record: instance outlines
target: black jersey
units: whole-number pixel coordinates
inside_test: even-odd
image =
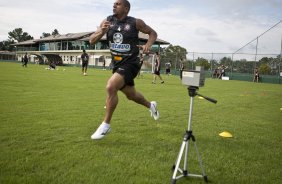
[[[128,63],[139,63],[138,54],[139,56],[139,49],[137,46],[139,43],[138,34],[139,32],[136,27],[136,19],[132,17],[128,16],[122,20],[118,20],[115,16],[111,16],[107,17],[107,19],[110,23],[111,24],[108,32],[107,33],[107,41],[108,41],[112,57],[113,62],[116,66],[125,62]]]
[[[89,58],[88,54],[87,53],[83,53],[81,56],[82,62],[88,62]]]

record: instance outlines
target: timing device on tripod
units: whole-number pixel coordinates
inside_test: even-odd
[[[199,88],[200,87],[204,86],[205,78],[204,71],[203,67],[197,66],[196,65],[196,70],[192,71],[183,71],[182,76],[182,84],[188,86],[188,93],[190,97],[190,107],[188,124],[188,128],[185,133],[181,147],[176,161],[172,168],[173,168],[173,175],[171,180],[171,184],[176,184],[177,180],[183,177],[196,177],[203,178],[208,183],[208,179],[206,173],[205,174],[203,163],[198,150],[195,137],[193,134],[192,129],[192,120],[193,104],[194,98],[196,95],[200,96],[209,101],[213,103],[217,103],[217,101],[211,98],[202,95],[196,92]],[[191,139],[194,144],[194,148],[195,148],[198,159],[199,165],[202,173],[200,174],[193,174],[188,171],[188,160],[189,142]],[[181,160],[184,152],[185,152],[184,156],[183,167],[181,170],[180,166]]]

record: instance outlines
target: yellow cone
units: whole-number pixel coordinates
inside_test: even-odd
[[[282,111],[282,108],[279,109]]]
[[[202,97],[197,97],[200,99],[205,99]]]
[[[226,131],[223,132],[219,134],[221,137],[229,138],[233,137],[232,134]]]

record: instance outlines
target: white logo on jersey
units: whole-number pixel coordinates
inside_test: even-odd
[[[118,44],[121,44],[123,41],[123,35],[120,33],[115,33],[113,36],[113,41]]]
[[[131,30],[130,29],[130,25],[128,24],[126,24],[124,29],[127,31]]]
[[[130,48],[130,44],[122,44],[123,40],[123,35],[120,33],[116,33],[113,35],[113,39],[114,43],[111,43],[110,41],[110,49],[115,51],[122,52],[127,52],[131,50]]]

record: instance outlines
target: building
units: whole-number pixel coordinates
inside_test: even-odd
[[[0,51],[0,61],[3,60],[12,60],[12,61],[16,60],[16,56],[14,52],[6,51]]]
[[[81,65],[81,59],[80,57],[84,48],[89,55],[89,66],[103,66],[104,59],[107,67],[110,65],[111,59],[110,51],[106,39],[105,35],[99,42],[94,45],[90,45],[89,41],[90,35],[95,32],[83,32],[81,33],[70,33],[63,35],[53,35],[43,38],[30,40],[13,44],[16,48],[16,59],[20,62],[25,53],[29,54],[30,62],[36,62],[34,63],[46,64],[50,62],[54,62],[58,65]],[[152,48],[159,51],[160,45],[166,45],[170,43],[160,39],[157,39]],[[139,33],[139,44],[145,44],[149,36],[140,32]]]

